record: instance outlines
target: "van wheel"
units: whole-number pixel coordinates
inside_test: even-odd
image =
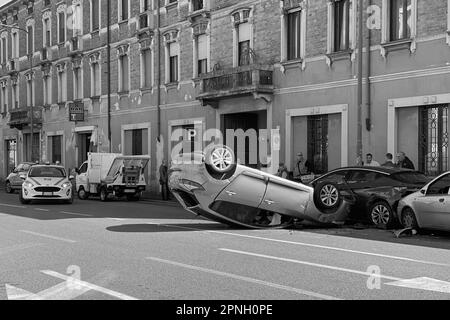
[[[100,200],[104,202],[108,200],[108,193],[105,187],[103,187],[102,189],[101,187],[100,194]]]
[[[24,199],[23,196],[22,192],[24,191],[20,190],[19,195],[19,199],[22,205],[23,204],[30,204],[31,201],[29,200]]]
[[[80,190],[79,188],[77,195],[78,193],[78,198],[81,200],[87,200],[89,196],[89,194],[85,191],[84,187],[80,187]]]

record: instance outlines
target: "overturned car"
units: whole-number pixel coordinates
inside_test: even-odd
[[[230,225],[251,228],[282,228],[291,226],[295,222],[312,222],[322,224],[341,224],[346,220],[351,202],[351,199],[343,195],[333,183],[326,182],[317,184],[314,188],[298,183],[242,165],[236,164],[234,154],[229,147],[221,145],[216,145],[207,149],[206,153],[198,152],[190,154],[181,154],[173,159],[169,171],[169,187],[176,198],[186,210],[214,221]]]

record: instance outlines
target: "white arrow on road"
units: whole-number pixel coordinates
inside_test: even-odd
[[[401,287],[415,289],[431,291],[445,293],[450,293],[450,282],[443,281],[431,278],[425,277],[418,277],[420,278],[409,279],[386,283],[386,285],[396,286]]]
[[[49,270],[45,270],[41,273],[57,278],[65,280],[64,282],[35,294],[26,290],[7,284],[5,286],[8,300],[72,300],[91,290],[103,293],[122,300],[137,300],[136,298],[111,290],[68,276]]]

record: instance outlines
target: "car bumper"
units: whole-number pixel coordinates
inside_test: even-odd
[[[59,191],[53,192],[47,192],[37,191],[33,188],[26,188],[22,187],[22,195],[23,199],[28,200],[68,200],[72,198],[72,187],[64,188],[65,189],[61,188]]]

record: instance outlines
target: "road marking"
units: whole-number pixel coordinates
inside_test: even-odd
[[[40,246],[43,244],[37,243],[31,243],[27,244],[21,244],[15,245],[8,247],[0,247],[0,255],[3,254],[14,251],[21,250]]]
[[[0,206],[4,206],[8,207],[19,208],[24,209],[28,207],[23,206],[14,205],[8,204],[0,203]]]
[[[109,220],[120,221],[125,221],[129,219],[114,218],[108,218]]]
[[[195,228],[185,227],[173,225],[159,224],[162,226],[171,228],[175,228],[191,230],[202,231],[209,233],[213,233],[225,235],[229,235],[239,237],[268,241],[289,244],[323,249],[330,250],[340,251],[345,252],[379,257],[399,260],[418,263],[434,265],[443,266],[450,266],[450,264],[441,263],[429,261],[415,259],[397,256],[381,254],[355,250],[341,248],[321,245],[292,241],[261,237],[257,236],[246,235],[227,232],[219,231],[214,231]]]
[[[50,239],[62,241],[70,243],[76,243],[76,241],[59,237],[43,234],[30,231],[26,230],[20,230],[20,232],[26,233],[32,235],[48,238]]]
[[[87,292],[92,290],[100,292],[122,300],[137,300],[136,298],[111,290],[80,280],[76,278],[60,274],[56,272],[48,270],[45,270],[41,273],[60,279],[64,280],[64,282],[35,294],[20,288],[7,284],[5,285],[7,294],[8,300],[71,300],[76,298]]]
[[[386,285],[396,286],[400,287],[416,289],[446,293],[450,293],[450,282],[443,281],[431,278],[425,277],[421,277],[419,278],[411,279],[398,281],[389,283],[386,283]]]
[[[87,217],[93,217],[93,215],[85,214],[77,213],[62,211],[59,213],[70,215],[80,216]]]
[[[68,276],[49,270],[45,270],[41,272],[43,273],[50,276],[51,276],[67,281],[71,281],[74,286],[78,286],[76,285],[82,286],[88,288],[91,290],[97,291],[113,297],[115,297],[122,300],[138,300],[138,299],[106,288],[96,285]]]
[[[306,265],[316,267],[328,269],[336,271],[340,271],[350,273],[371,277],[375,277],[395,281],[399,281],[404,280],[400,278],[371,273],[371,272],[355,270],[351,269],[315,263],[286,258],[272,256],[242,251],[223,248],[219,248],[219,250],[227,252],[256,257],[293,263]]]
[[[33,210],[45,212],[49,212],[51,210],[48,209],[36,208]]]
[[[156,258],[157,257],[148,257],[147,259],[159,262],[176,266],[184,268],[203,272],[225,277],[243,281],[266,286],[296,293],[317,298],[327,300],[343,300],[338,298],[331,296],[304,290],[292,287],[282,285],[257,279],[247,277],[225,272],[215,270],[196,266],[185,264],[178,262]]]

